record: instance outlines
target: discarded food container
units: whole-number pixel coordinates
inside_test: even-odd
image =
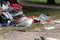
[[[49,16],[45,15],[46,14],[41,14],[39,17],[40,19],[45,20],[49,19]]]
[[[34,18],[34,23],[40,22],[40,21],[39,17],[35,17],[37,18]]]

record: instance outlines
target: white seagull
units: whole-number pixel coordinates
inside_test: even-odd
[[[16,26],[23,27],[27,27],[31,26],[34,20],[34,17],[30,18],[25,17],[21,18],[22,21]]]

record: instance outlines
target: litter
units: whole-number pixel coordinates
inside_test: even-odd
[[[51,38],[47,38],[47,40],[58,40],[60,39]]]
[[[54,20],[54,23],[60,23],[60,20]]]
[[[55,27],[47,26],[49,27],[44,27],[44,29],[49,30],[55,29]]]
[[[9,25],[9,26],[13,24],[13,22],[15,19],[14,17],[18,16],[19,18],[19,19],[23,17],[24,16],[23,11],[23,7],[20,5],[15,3],[11,3],[4,1],[2,1],[0,5],[1,5],[0,10],[1,8],[0,13],[0,24],[1,22],[2,26],[6,26]],[[19,15],[20,15],[20,16],[19,17]],[[18,19],[16,19],[16,20],[17,20]],[[4,20],[5,20],[5,21],[4,22]]]
[[[12,20],[13,20],[13,18],[11,14],[7,11],[5,11],[4,13],[3,11],[3,16],[4,14],[6,18]]]
[[[3,1],[2,4],[1,8],[4,12],[5,11],[9,8],[9,6],[8,2]]]
[[[10,7],[16,7],[21,10],[23,10],[23,7],[21,5],[14,3],[10,3]]]
[[[40,24],[46,25],[44,24],[52,22],[51,21],[49,15],[41,14],[37,17],[34,16],[34,19],[33,16],[28,17],[23,14],[23,7],[20,5],[19,4],[6,2],[4,1],[3,3],[2,1],[0,13],[0,18],[1,20],[0,21],[2,25],[2,26],[6,25],[4,26],[15,23],[15,21],[19,23],[19,24],[16,25],[21,26],[28,26],[32,25],[33,21],[35,23],[40,22]],[[51,28],[47,27],[49,28],[46,27],[45,29],[50,30],[50,29],[54,29],[54,27],[49,27]],[[53,21],[56,23],[60,23],[60,21]],[[4,22],[4,20],[5,20],[5,21]],[[11,23],[11,22],[12,22],[13,23]]]
[[[18,8],[11,8],[11,6],[9,10],[8,10],[10,14],[14,17],[15,16],[22,15],[23,14],[23,10],[19,10]]]
[[[49,18],[50,17],[44,14],[40,14],[39,18],[43,20],[48,20]]]
[[[40,22],[40,21],[39,17],[35,17],[34,19],[34,23]]]

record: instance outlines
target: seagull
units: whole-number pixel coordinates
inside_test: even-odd
[[[34,20],[34,17],[30,18],[25,17],[21,18],[23,20],[17,25],[20,27],[27,27],[31,26]]]

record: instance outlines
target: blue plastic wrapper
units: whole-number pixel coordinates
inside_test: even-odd
[[[7,23],[2,23],[2,27],[7,27]]]

